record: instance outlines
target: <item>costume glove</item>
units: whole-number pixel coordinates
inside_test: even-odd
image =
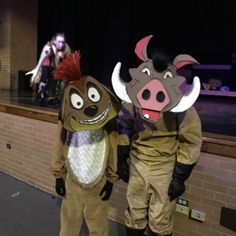
[[[101,196],[103,201],[107,200],[109,199],[112,192],[113,185],[114,184],[108,181],[107,180],[101,191],[99,195]]]
[[[56,184],[55,188],[58,195],[63,196],[65,196],[66,191],[65,187],[65,183],[63,178],[59,178],[57,179],[56,180]]]
[[[122,146],[124,145],[118,145],[118,152],[117,154],[118,158],[117,169],[117,173],[120,179],[121,179],[125,182],[128,182],[129,176],[129,166],[128,161],[130,146],[128,145]]]
[[[191,173],[193,168],[194,168],[195,164],[189,165],[184,164],[177,162],[176,163],[173,172],[173,177],[171,182],[169,186],[168,193],[169,198],[170,196],[170,201],[174,200],[185,192],[185,186],[184,181],[189,177]]]

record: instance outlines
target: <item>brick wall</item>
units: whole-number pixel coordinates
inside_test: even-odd
[[[11,90],[18,90],[18,70],[28,71],[34,68],[37,62],[37,4],[37,0],[24,0],[20,1],[14,0],[0,0],[0,18],[1,22],[0,27],[0,89]]]
[[[0,88],[7,89],[11,88],[10,87],[10,18],[11,18],[9,2],[5,0],[1,1],[0,2],[0,22],[1,20],[0,29]]]
[[[201,153],[200,160],[194,170],[189,180],[187,180],[187,190],[182,197],[188,200],[190,205],[190,209],[195,208],[200,209],[206,213],[206,221],[202,223],[191,220],[186,216],[179,213],[175,213],[175,236],[189,236],[187,235],[196,236],[235,236],[236,232],[227,229],[219,224],[220,218],[221,207],[225,206],[229,208],[236,209],[236,159],[205,153]]]
[[[219,224],[220,220],[221,206],[236,209],[236,159],[205,153],[201,153],[200,159],[197,165],[193,171],[190,177],[186,182],[186,192],[180,197],[189,201],[189,208],[192,209],[194,208],[199,209],[206,213],[206,222],[198,222],[181,213],[174,212],[174,235],[179,236],[235,236],[236,232],[227,229]],[[126,185],[123,181],[118,181],[113,192],[111,204],[110,218],[116,221],[124,223],[123,213],[127,206],[127,202],[125,197]]]
[[[201,223],[188,218],[187,216],[179,213],[174,213],[174,236],[235,236],[236,233],[227,229],[219,224],[221,207],[223,206],[236,209],[236,159],[201,152],[200,160],[186,184],[187,189],[182,197],[189,201],[189,209],[196,208],[200,209],[206,213],[206,221]],[[49,172],[49,166],[53,149],[56,131],[56,124],[32,119],[6,113],[0,111],[0,170],[32,185],[44,191],[54,194],[54,179]],[[126,195],[126,184],[121,181],[116,181],[111,199],[110,215],[110,219],[124,224],[124,211],[127,206]],[[7,148],[7,144],[11,144],[11,149]]]
[[[56,124],[22,117],[20,116],[0,112],[0,170],[47,192],[54,192],[54,179],[49,172],[49,167],[53,148],[55,141]]]

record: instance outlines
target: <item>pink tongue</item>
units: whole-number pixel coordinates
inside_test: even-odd
[[[153,121],[157,120],[160,116],[160,112],[152,110],[146,109],[142,109],[141,111],[141,115],[147,119],[148,120]]]

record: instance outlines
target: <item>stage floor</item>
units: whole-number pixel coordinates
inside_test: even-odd
[[[236,136],[236,97],[211,96],[205,95],[200,95],[197,101],[194,105],[199,114],[202,121],[202,128],[203,132],[207,132],[226,135],[231,136]],[[44,110],[48,110],[57,112],[59,108],[51,107],[46,107],[38,106],[34,105],[34,96],[35,96],[34,92],[29,91],[17,93],[17,92],[4,91],[0,91],[0,100],[11,103],[24,106],[28,106],[32,107],[36,109]]]

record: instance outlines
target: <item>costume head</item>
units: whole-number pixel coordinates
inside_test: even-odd
[[[154,122],[158,120],[163,112],[169,111],[172,112],[183,112],[193,105],[199,95],[200,89],[200,82],[198,77],[194,77],[192,88],[186,94],[182,91],[181,86],[185,82],[185,78],[177,74],[178,69],[188,64],[199,63],[189,55],[185,54],[178,55],[173,60],[167,55],[162,54],[162,50],[158,50],[148,51],[148,45],[152,36],[152,35],[142,38],[136,45],[135,53],[142,62],[138,67],[129,69],[130,74],[132,79],[129,83],[125,83],[120,77],[121,62],[117,63],[113,71],[112,78],[112,82],[113,88],[118,97],[125,102],[132,103],[138,110],[143,119],[150,122]]]
[[[104,85],[99,82],[94,78],[90,76],[81,76],[80,63],[80,56],[79,52],[74,52],[64,59],[57,69],[55,73],[55,78],[58,79],[65,80],[67,83],[65,87],[60,111],[60,119],[65,129],[70,131],[93,130],[101,128],[117,115],[119,107],[119,101]]]

